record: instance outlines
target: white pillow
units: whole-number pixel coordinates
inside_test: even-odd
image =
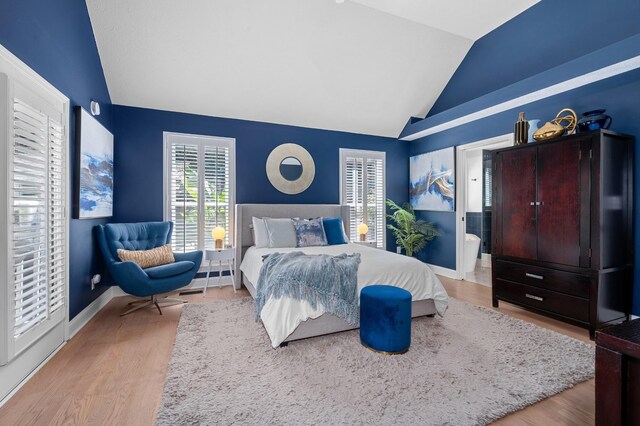
[[[258,248],[264,248],[269,247],[269,235],[263,218],[252,217],[253,230],[254,240],[254,245]]]
[[[296,247],[296,234],[293,222],[290,218],[263,218],[267,230],[270,248],[281,248]]]
[[[350,240],[349,235],[346,231],[344,223],[344,220],[341,219],[342,229],[343,234],[344,238],[344,240],[346,243],[350,243]]]

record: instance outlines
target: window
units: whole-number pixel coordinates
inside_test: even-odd
[[[491,210],[492,204],[493,166],[492,151],[490,150],[482,150],[483,162],[483,209]]]
[[[3,165],[0,186],[6,189],[0,191],[0,222],[5,230],[5,236],[0,243],[0,269],[4,275],[0,292],[0,366],[25,353],[49,353],[63,341],[66,314],[67,270],[67,221],[66,217],[68,178],[67,158],[68,144],[67,126],[68,120],[68,99],[50,90],[42,83],[31,81],[19,73],[9,76],[0,72],[0,113],[7,126],[0,138],[0,158]],[[25,371],[34,368],[26,365]],[[4,65],[0,59],[0,71]]]
[[[214,248],[214,240],[211,234],[213,228],[219,226],[225,229],[225,246],[233,241],[233,217],[235,197],[235,140],[227,138],[169,133],[165,133],[165,219],[174,222],[172,241],[174,251],[181,252]]]
[[[65,221],[64,217],[65,197],[65,164],[64,129],[61,123],[16,97],[13,104],[13,118],[12,172],[11,213],[12,217],[14,289],[15,302],[14,311],[14,337],[17,338],[61,308],[64,303],[65,279]]]
[[[385,175],[385,152],[340,149],[340,156],[341,172],[340,176],[341,194],[341,203],[350,207],[350,238],[354,241],[358,241],[357,225],[365,222],[369,228],[367,235],[367,241],[376,241],[376,246],[380,248],[386,248],[386,225],[385,188],[386,184]]]

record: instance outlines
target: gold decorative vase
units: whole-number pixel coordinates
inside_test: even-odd
[[[567,134],[574,134],[577,123],[577,115],[572,109],[566,108],[558,113],[556,117],[552,121],[548,122],[534,133],[533,138],[537,141],[543,141],[555,138],[560,136],[567,132]],[[561,115],[566,112],[566,115]]]

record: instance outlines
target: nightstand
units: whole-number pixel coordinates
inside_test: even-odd
[[[373,248],[377,248],[377,242],[375,241],[354,241],[354,243],[361,245],[368,246]]]
[[[221,287],[225,285],[233,285],[234,293],[236,292],[234,275],[233,271],[233,267],[235,259],[235,248],[226,248],[224,249],[205,249],[204,254],[205,260],[208,260],[208,264],[207,279],[203,293],[205,293],[209,285],[209,282],[213,267],[217,262],[217,271],[219,272],[218,283],[215,287]],[[229,270],[231,278],[231,284],[222,284],[222,278],[223,266]]]

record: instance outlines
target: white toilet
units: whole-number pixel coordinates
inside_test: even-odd
[[[465,234],[464,249],[464,269],[465,273],[472,272],[475,270],[478,252],[480,248],[480,244],[481,240],[477,235],[473,234]]]

